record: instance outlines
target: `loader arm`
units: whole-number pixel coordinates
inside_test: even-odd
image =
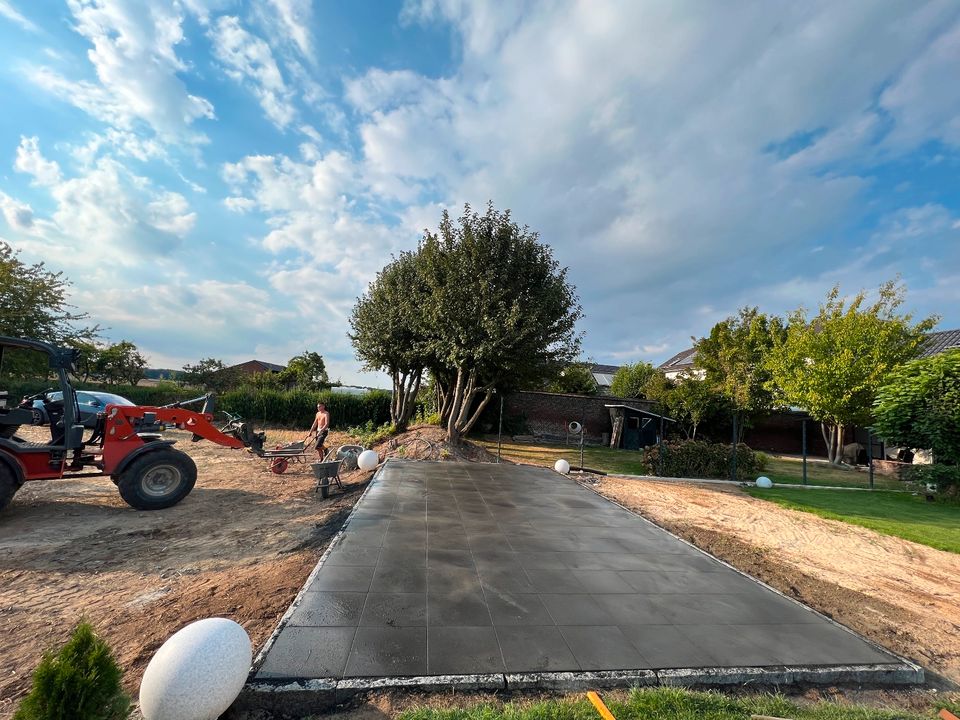
[[[212,424],[213,415],[180,407],[161,407],[108,405],[105,410],[105,418],[102,461],[104,474],[112,474],[114,470],[129,453],[145,444],[139,433],[161,425],[172,426],[193,433],[195,439],[201,438],[228,447],[238,449],[249,447],[250,443],[245,442],[235,435],[224,433]]]

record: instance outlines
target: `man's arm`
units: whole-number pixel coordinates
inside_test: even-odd
[[[309,430],[309,434],[313,434],[315,432],[319,432],[320,428],[319,427],[320,415],[318,412]]]

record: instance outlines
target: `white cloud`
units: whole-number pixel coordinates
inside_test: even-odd
[[[9,20],[19,25],[24,29],[30,32],[39,32],[39,28],[30,20],[23,15],[13,7],[9,0],[0,0],[0,16],[4,17]]]
[[[268,0],[274,11],[284,31],[304,56],[313,59],[313,54],[310,27],[312,19],[312,0]]]
[[[52,186],[58,184],[62,178],[58,162],[46,160],[39,151],[39,141],[36,136],[30,137],[21,136],[21,141],[18,147],[14,166],[16,170],[32,175],[34,178],[33,185]]]
[[[955,147],[960,147],[960,93],[955,91],[960,75],[960,22],[956,22],[932,42],[918,58],[911,62],[897,80],[881,94],[880,106],[894,118],[895,124],[888,139],[890,145],[909,148],[928,139],[937,139]]]
[[[183,41],[182,18],[177,5],[165,5],[144,0],[67,0],[75,22],[74,29],[92,44],[87,56],[97,76],[97,81],[68,79],[50,68],[41,66],[26,66],[26,76],[36,86],[81,109],[100,120],[124,131],[137,131],[140,124],[146,125],[164,142],[204,142],[207,137],[191,128],[197,120],[214,118],[214,110],[210,102],[189,92],[179,75],[188,68],[176,55],[176,46]]]
[[[29,232],[33,231],[34,221],[33,209],[27,204],[21,202],[0,191],[0,210],[6,222],[11,229],[16,231]]]
[[[4,217],[10,227],[32,237],[28,241],[43,246],[46,255],[69,254],[80,265],[97,265],[109,259],[111,265],[136,266],[169,254],[193,228],[196,218],[183,195],[156,188],[148,178],[136,175],[111,156],[99,157],[74,177],[63,177],[58,165],[43,156],[36,138],[22,138],[15,166],[18,171],[33,175],[39,185],[47,189],[56,209],[49,218],[37,218],[31,207],[5,194],[0,199]]]
[[[280,129],[286,128],[295,118],[296,110],[293,104],[293,92],[287,86],[268,44],[242,27],[237,17],[223,15],[214,22],[209,33],[216,59],[223,65],[227,75],[240,84],[248,84],[260,103],[267,117]]]
[[[719,313],[753,301],[747,287],[759,294],[802,267],[801,277],[817,277],[837,265],[841,247],[810,253],[858,215],[871,182],[863,165],[878,157],[877,143],[900,126],[916,128],[898,141],[900,153],[933,136],[949,141],[958,111],[946,72],[956,64],[958,5],[902,6],[866,2],[739,6],[735,13],[722,6],[609,2],[502,5],[441,0],[425,0],[405,6],[406,22],[451,23],[464,51],[459,68],[440,80],[405,71],[373,69],[346,82],[346,98],[362,117],[363,177],[375,196],[418,206],[429,198],[454,207],[466,200],[478,205],[489,198],[541,232],[580,289],[588,317],[587,351],[602,359],[669,344],[668,355],[714,320],[697,312],[705,301]],[[893,81],[883,96],[877,113],[877,91]]]

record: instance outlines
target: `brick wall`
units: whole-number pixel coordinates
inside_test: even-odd
[[[645,400],[629,400],[608,396],[593,396],[536,392],[519,392],[507,396],[504,401],[504,413],[511,415],[525,415],[530,432],[536,435],[558,439],[566,438],[568,425],[572,420],[582,423],[585,428],[585,441],[599,444],[605,435],[612,431],[609,409],[604,405],[611,404],[621,404],[640,409],[656,412],[656,404]]]

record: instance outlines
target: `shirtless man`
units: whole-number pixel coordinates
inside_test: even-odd
[[[328,434],[330,418],[330,414],[326,409],[324,403],[321,402],[317,404],[317,411],[314,422],[311,426],[308,436],[316,433],[316,448],[321,461],[325,457],[326,449],[324,443]]]

